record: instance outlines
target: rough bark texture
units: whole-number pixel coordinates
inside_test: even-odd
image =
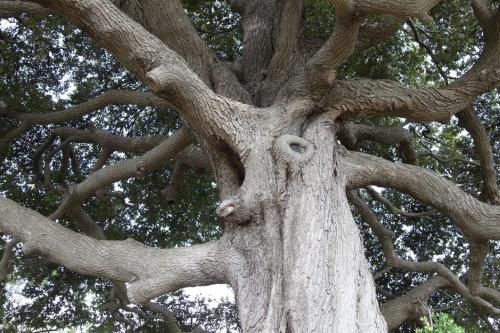
[[[57,148],[69,156],[72,141],[99,144],[103,152],[92,173],[71,189],[58,209],[49,218],[56,219],[68,214],[81,221],[81,228],[95,239],[80,235],[4,198],[0,198],[0,229],[22,242],[26,253],[35,253],[78,272],[128,283],[127,294],[129,301],[155,308],[148,300],[182,287],[228,282],[235,291],[242,329],[244,333],[361,332],[383,332],[421,314],[413,306],[417,297],[427,299],[433,290],[446,286],[494,314],[500,311],[480,297],[495,298],[498,294],[481,286],[480,279],[486,241],[500,238],[500,208],[472,197],[444,178],[414,165],[393,163],[364,154],[346,151],[336,140],[353,150],[361,139],[399,145],[405,163],[417,164],[408,131],[396,128],[375,128],[345,122],[371,116],[405,117],[414,122],[443,121],[460,112],[480,94],[498,86],[500,81],[498,12],[475,2],[475,9],[488,41],[479,62],[462,78],[442,89],[426,88],[412,89],[393,81],[361,79],[337,81],[335,70],[351,56],[387,39],[408,16],[429,20],[428,12],[439,0],[401,1],[332,1],[338,10],[334,34],[309,58],[301,48],[303,19],[301,1],[229,1],[240,14],[245,43],[238,76],[218,58],[195,31],[179,0],[155,1],[40,0],[35,3],[0,1],[0,15],[16,16],[20,12],[55,13],[82,29],[156,94],[110,91],[69,111],[41,115],[12,114],[3,106],[1,115],[21,121],[2,142],[3,149],[34,124],[64,123],[109,104],[133,104],[172,108],[179,112],[186,126],[169,137],[120,138],[95,128],[89,132],[68,128],[58,128],[39,151],[36,170],[41,169],[41,155],[58,135],[66,140]],[[212,169],[217,181],[221,201],[216,212],[225,223],[224,237],[217,242],[196,246],[163,250],[146,247],[134,241],[106,241],[103,234],[80,209],[83,202],[111,183],[132,177],[142,177],[162,166],[171,157],[178,159],[171,180],[164,194],[171,201],[181,188],[185,167]],[[471,261],[472,284],[465,286],[445,267],[434,262],[412,263],[396,258],[389,233],[363,204],[351,196],[383,243],[389,266],[442,275],[418,287],[399,300],[386,303],[380,312],[375,293],[375,286],[364,255],[360,235],[350,211],[346,190],[372,185],[387,186],[405,192],[449,215],[474,245]],[[498,199],[490,148],[479,147],[485,178],[485,194],[491,203]],[[471,114],[463,113],[460,118],[479,146],[484,145],[485,134]],[[112,150],[145,154],[104,168]],[[384,16],[377,24],[362,25],[363,19],[372,14]],[[45,183],[50,186],[50,154],[45,161]],[[199,147],[190,145],[197,139]],[[172,317],[164,313],[167,323]]]

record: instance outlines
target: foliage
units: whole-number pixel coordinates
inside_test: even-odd
[[[424,327],[416,330],[416,333],[465,333],[464,328],[457,325],[449,315],[445,313],[434,313],[432,316],[432,323],[425,317],[422,319],[424,323]]]

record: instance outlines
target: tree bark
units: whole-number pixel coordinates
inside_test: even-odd
[[[256,209],[262,213],[243,226],[228,226],[225,236],[231,239],[233,258],[230,268],[230,282],[235,292],[243,332],[387,332],[387,327],[376,300],[374,283],[365,258],[358,229],[354,222],[346,197],[346,178],[342,163],[338,156],[333,123],[318,120],[311,124],[305,132],[304,151],[294,145],[293,136],[287,135],[289,147],[275,143],[271,153],[266,149],[260,149],[255,159],[260,164],[258,179],[253,174],[251,183],[242,185],[247,192],[257,193],[263,205]],[[266,139],[262,139],[256,146],[266,147]],[[295,137],[300,144],[301,138]]]

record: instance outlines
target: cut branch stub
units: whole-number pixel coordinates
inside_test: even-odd
[[[153,69],[146,74],[147,82],[150,88],[154,93],[158,93],[164,91],[168,85],[172,80],[172,74],[169,70],[164,64]]]
[[[291,171],[298,171],[301,167],[303,165],[310,160],[314,152],[314,148],[313,144],[306,140],[300,137],[286,134],[280,137],[275,141],[274,146],[274,152],[277,159],[287,165]]]
[[[228,222],[240,224],[244,224],[248,222],[251,218],[251,209],[249,209],[244,205],[243,201],[240,196],[233,196],[221,202],[216,210],[216,214],[225,221]]]

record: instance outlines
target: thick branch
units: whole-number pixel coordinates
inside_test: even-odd
[[[489,241],[481,242],[470,241],[469,265],[470,265],[468,273],[468,283],[469,289],[473,295],[479,295],[481,288],[481,280],[482,272],[484,265],[485,259],[488,253],[489,247]]]
[[[219,242],[208,243],[200,245],[170,249],[158,249],[145,246],[131,239],[123,241],[109,241],[97,240],[74,232],[29,209],[23,207],[8,199],[0,197],[0,229],[5,233],[13,235],[24,243],[24,251],[28,254],[40,254],[48,260],[82,274],[103,277],[129,283],[128,294],[129,299],[135,303],[144,303],[150,299],[183,287],[221,283],[225,283],[224,245]]]
[[[241,20],[243,35],[243,40],[245,47],[243,50],[242,62],[243,78],[245,86],[250,93],[255,96],[259,88],[260,83],[273,55],[273,27],[277,12],[277,0],[249,0],[244,9]]]
[[[493,239],[500,239],[500,207],[487,204],[482,202],[460,190],[455,184],[439,176],[428,170],[411,165],[394,163],[362,153],[347,151],[344,157],[348,173],[348,187],[352,189],[373,185],[395,188],[400,191],[408,193],[424,203],[428,204],[451,216],[454,221],[469,238],[478,240]]]
[[[391,331],[402,325],[405,321],[412,320],[418,320],[423,316],[427,314],[427,308],[424,304],[434,291],[446,287],[450,284],[443,278],[439,276],[436,276],[431,279],[410,290],[410,291],[403,296],[385,302],[381,307],[381,311],[386,320],[388,327],[388,331]]]
[[[412,89],[394,81],[384,80],[358,79],[337,81],[328,95],[324,99],[322,103],[322,109],[341,114],[342,119],[350,119],[371,117],[384,115],[395,117],[403,117],[413,121],[427,122],[432,121],[448,122],[452,115],[464,110],[477,96],[492,89],[500,83],[500,69],[492,69],[482,74],[478,73],[471,78],[470,84],[460,84],[440,89],[432,88]]]
[[[180,129],[167,139],[157,146],[142,156],[131,159],[121,161],[114,165],[99,170],[89,175],[82,183],[78,184],[55,212],[49,218],[56,219],[62,217],[69,208],[82,203],[99,189],[114,182],[136,176],[143,176],[161,167],[165,161],[174,156],[192,142],[192,138],[186,129]]]
[[[269,71],[268,75],[272,81],[280,75],[283,75],[283,71],[291,63],[299,41],[299,33],[301,32],[303,17],[302,18],[303,8],[303,0],[283,0],[278,2],[278,12],[280,16],[275,28],[277,30],[275,33],[275,50],[269,66]]]
[[[336,22],[334,34],[328,40],[308,62],[306,68],[308,72],[307,79],[312,88],[314,94],[318,89],[322,92],[331,87],[336,79],[336,73],[335,69],[345,61],[353,52],[355,48],[358,33],[362,20],[362,16],[358,15],[352,7],[349,1],[337,1],[336,10]]]

